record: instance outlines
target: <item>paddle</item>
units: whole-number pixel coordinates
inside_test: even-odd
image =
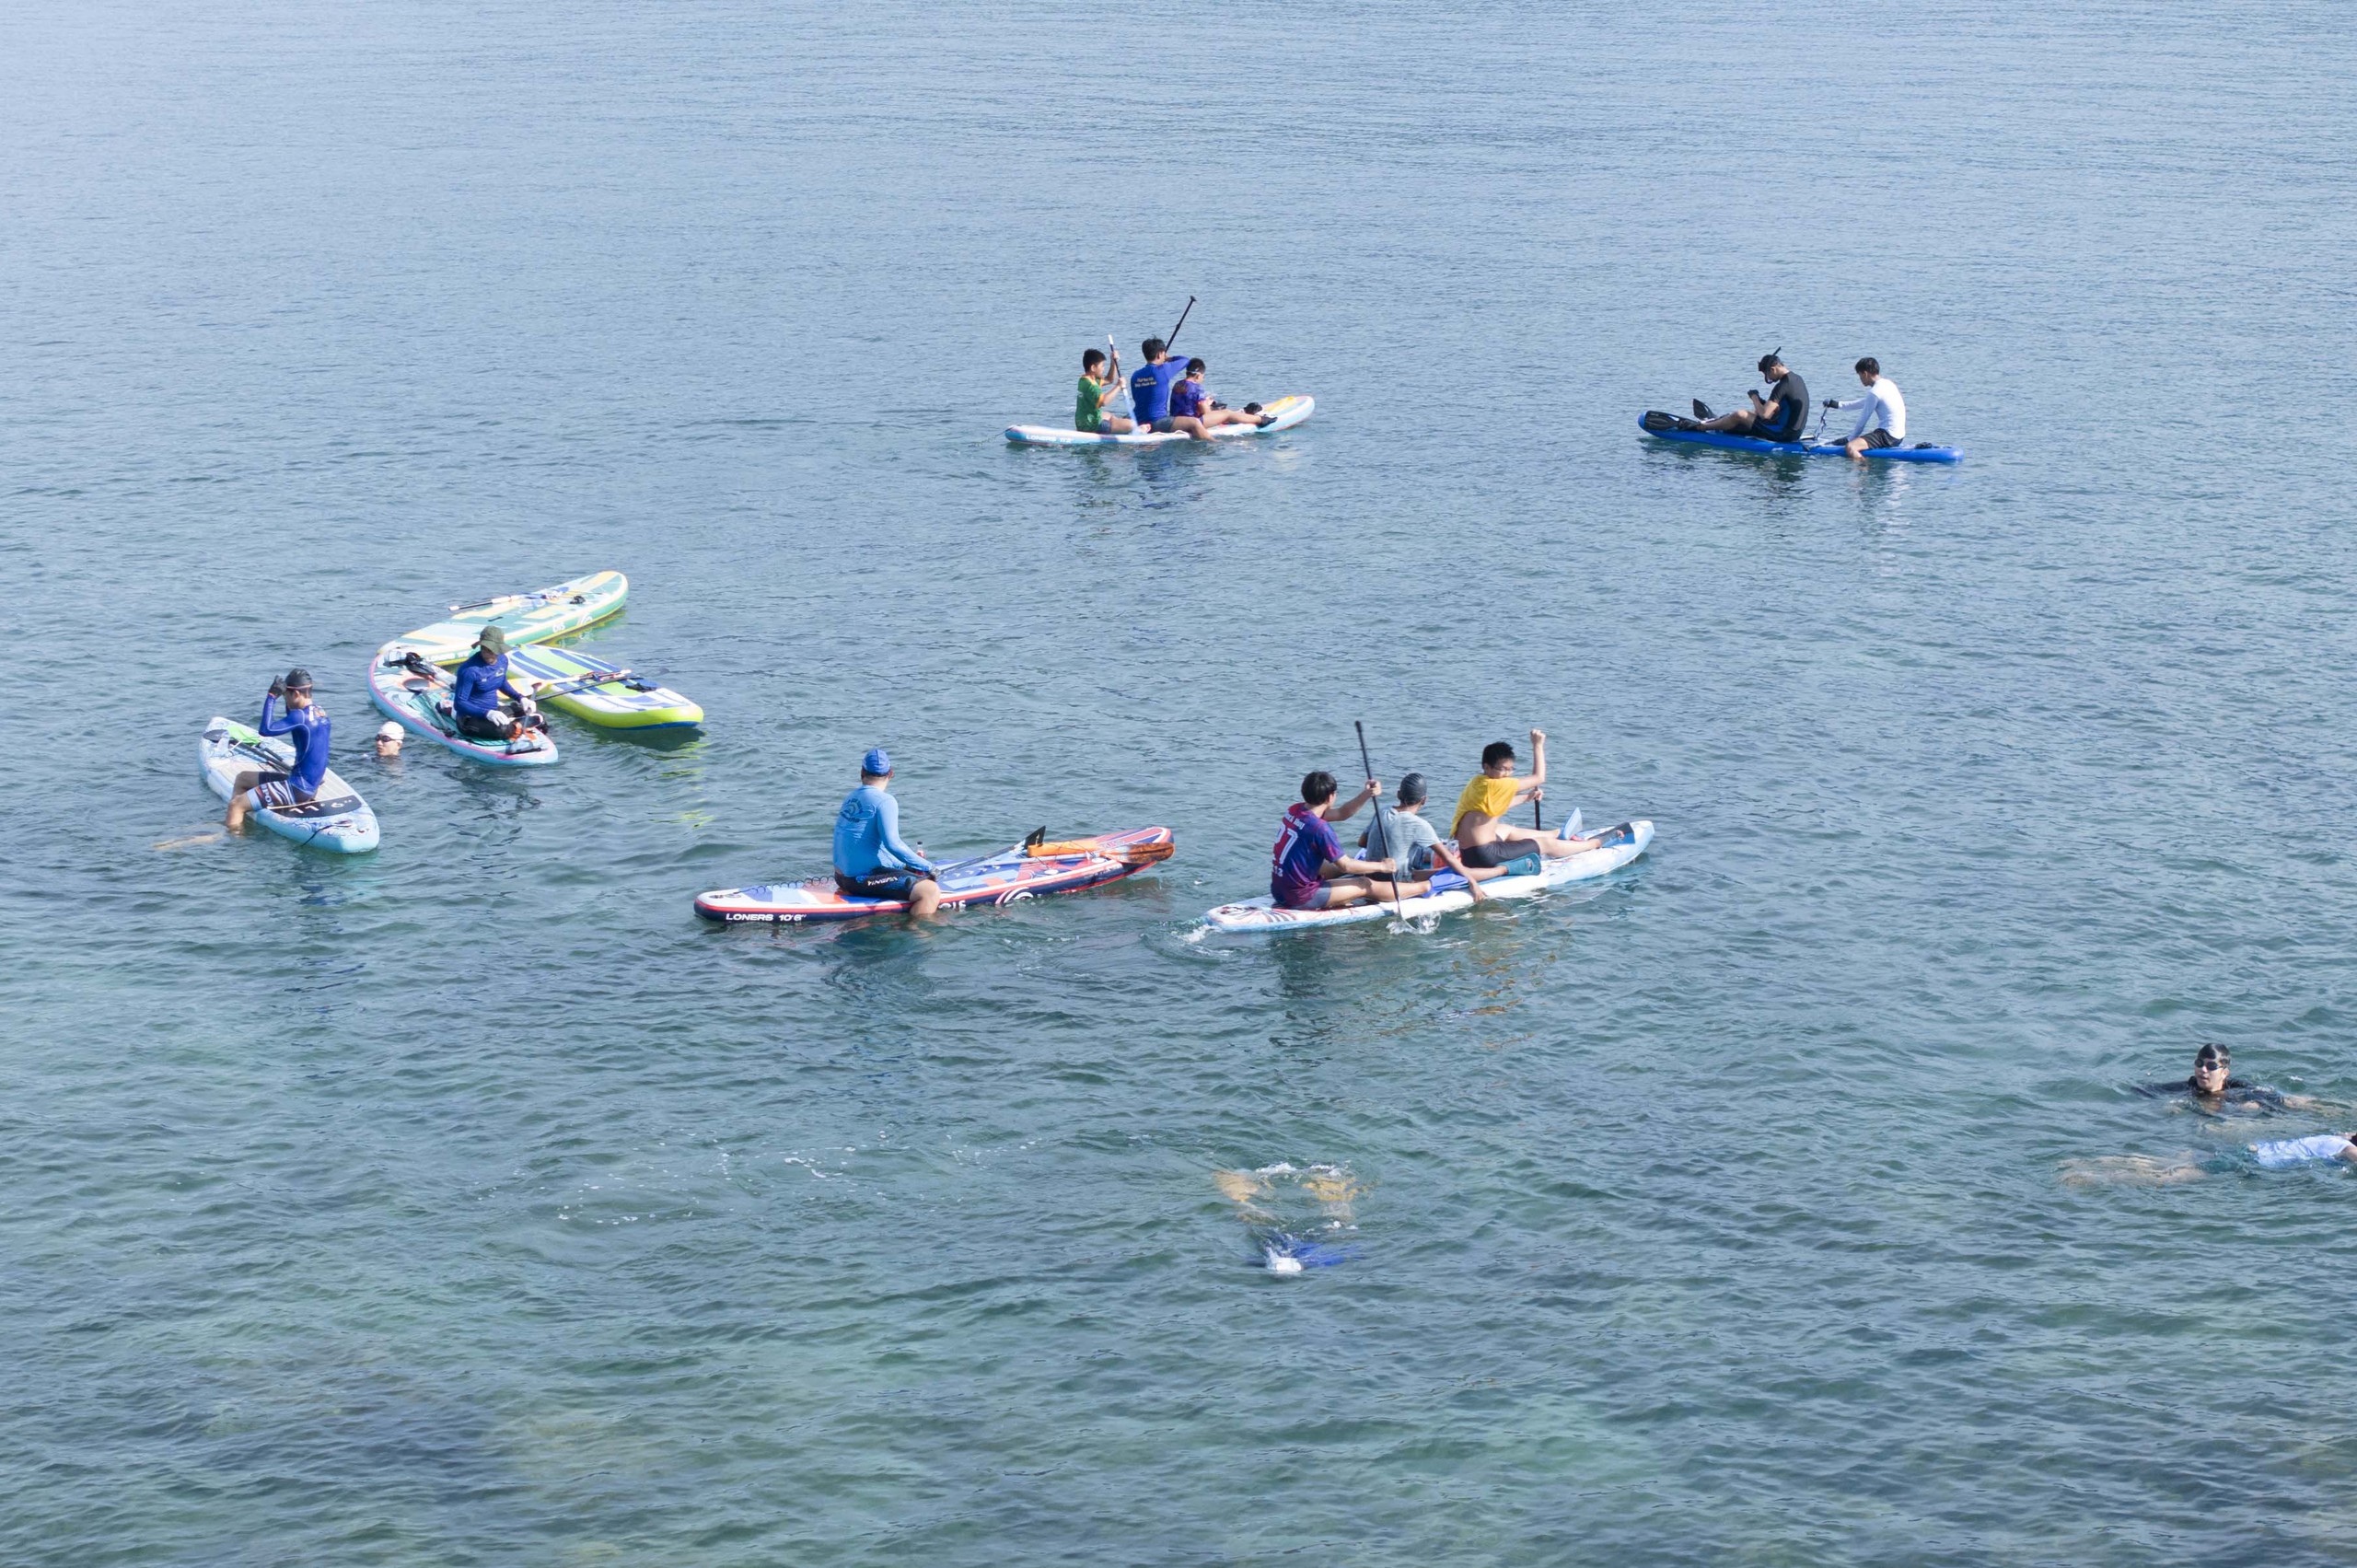
[[[1387,835],[1383,829],[1382,807],[1378,795],[1374,801],[1376,812],[1374,823],[1378,858],[1392,858],[1390,877],[1394,897],[1395,917],[1404,919],[1403,902],[1399,889],[1396,858],[1387,854]],[[1371,781],[1374,776],[1364,732],[1363,722],[1354,720],[1365,777]]]
[[[1176,338],[1191,310],[1192,306],[1196,301],[1196,297],[1191,295],[1178,322],[1167,335],[1164,338],[1165,353],[1167,357],[1175,342]]]
[[[1130,412],[1131,418],[1134,419],[1135,410],[1134,396],[1130,391],[1125,378],[1121,377],[1119,367],[1119,354],[1113,335],[1109,332],[1107,336],[1109,356],[1109,371]]]
[[[630,682],[636,679],[633,671],[623,668],[609,672],[593,672],[545,684],[530,693],[536,701],[553,696],[564,695],[605,684]],[[642,682],[635,690],[652,690],[651,686]]]

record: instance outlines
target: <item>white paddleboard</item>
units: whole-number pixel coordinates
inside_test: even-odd
[[[344,854],[365,853],[379,847],[379,826],[371,809],[331,767],[323,772],[314,801],[303,805],[256,808],[247,819],[300,844]],[[199,763],[207,786],[226,803],[237,778],[245,772],[290,772],[296,760],[292,744],[217,715],[209,721],[199,739]]]
[[[1160,433],[1144,431],[1122,435],[1039,425],[1020,424],[1009,427],[1004,434],[1009,443],[1059,447],[1148,446],[1189,441],[1194,437],[1180,432]],[[1213,439],[1271,436],[1296,426],[1309,418],[1315,408],[1314,397],[1288,396],[1265,404],[1263,412],[1276,416],[1266,425],[1236,424],[1215,426],[1208,433]]]
[[[1402,900],[1396,908],[1389,900],[1330,911],[1281,910],[1267,896],[1213,908],[1204,917],[1204,923],[1217,931],[1244,934],[1265,934],[1403,917],[1442,914],[1473,907],[1472,894],[1453,873],[1443,872],[1434,891]],[[1639,819],[1605,831],[1606,838],[1618,840],[1576,855],[1546,861],[1538,875],[1492,878],[1480,885],[1489,899],[1503,900],[1527,898],[1566,884],[1605,876],[1642,855],[1655,835],[1651,820]]]

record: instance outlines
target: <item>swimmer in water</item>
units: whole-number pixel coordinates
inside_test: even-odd
[[[1353,1202],[1365,1190],[1344,1167],[1318,1165],[1304,1170],[1281,1163],[1254,1170],[1223,1169],[1213,1172],[1214,1183],[1223,1196],[1237,1206],[1237,1217],[1248,1225],[1261,1266],[1274,1275],[1295,1275],[1307,1267],[1326,1267],[1347,1260],[1356,1249],[1329,1238],[1355,1229]],[[1307,1197],[1318,1206],[1315,1226],[1294,1223],[1300,1228],[1287,1229],[1283,1211],[1289,1191]]]
[[[2210,1173],[2230,1169],[2241,1163],[2242,1156],[2219,1156],[2205,1160],[2188,1153],[2173,1156],[2127,1156],[2064,1162],[2061,1179],[2070,1186],[2089,1186],[2118,1184],[2168,1185],[2200,1179]],[[2242,1154],[2262,1169],[2272,1170],[2334,1161],[2357,1164],[2357,1134],[2328,1132],[2292,1139],[2262,1141],[2247,1144]]]
[[[2137,1092],[2154,1097],[2188,1095],[2196,1109],[2214,1115],[2230,1109],[2266,1111],[2315,1109],[2316,1102],[2310,1098],[2286,1095],[2268,1086],[2256,1085],[2231,1077],[2231,1055],[2226,1046],[2205,1042],[2200,1049],[2190,1075],[2183,1081],[2143,1086]]]

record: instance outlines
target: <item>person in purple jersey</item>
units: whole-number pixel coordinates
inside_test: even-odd
[[[1171,389],[1169,408],[1172,418],[1198,418],[1206,430],[1228,424],[1266,425],[1276,416],[1262,413],[1257,402],[1241,411],[1228,409],[1212,399],[1203,382],[1206,363],[1199,357],[1187,361],[1185,377]]]
[[[1329,823],[1349,819],[1364,805],[1381,796],[1382,785],[1372,778],[1346,804],[1334,805],[1338,784],[1330,773],[1321,770],[1306,774],[1301,785],[1301,800],[1288,808],[1272,852],[1271,895],[1278,908],[1313,911],[1346,908],[1384,897],[1393,863],[1388,859],[1364,859],[1346,856]]]
[[[331,727],[329,718],[312,701],[312,680],[307,671],[296,668],[271,686],[265,697],[257,728],[264,736],[291,736],[296,758],[287,771],[245,771],[233,783],[225,825],[229,831],[241,832],[248,810],[287,807],[314,802],[328,765]],[[273,721],[273,706],[283,701],[284,717]]]

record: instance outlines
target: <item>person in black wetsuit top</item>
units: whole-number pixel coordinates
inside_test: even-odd
[[[1771,382],[1769,396],[1763,400],[1756,390],[1747,393],[1751,407],[1714,417],[1711,416],[1706,406],[1696,401],[1696,413],[1703,418],[1701,429],[1746,436],[1779,443],[1800,440],[1809,406],[1809,395],[1805,381],[1782,362],[1779,352],[1763,355],[1758,364],[1759,372]]]
[[[2251,1110],[2274,1110],[2311,1108],[2316,1102],[2305,1097],[2288,1096],[2274,1089],[2231,1077],[2231,1054],[2223,1045],[2207,1042],[2200,1048],[2191,1075],[2182,1081],[2144,1086],[2138,1092],[2155,1097],[2188,1095],[2197,1109],[2214,1113],[2230,1108]]]

